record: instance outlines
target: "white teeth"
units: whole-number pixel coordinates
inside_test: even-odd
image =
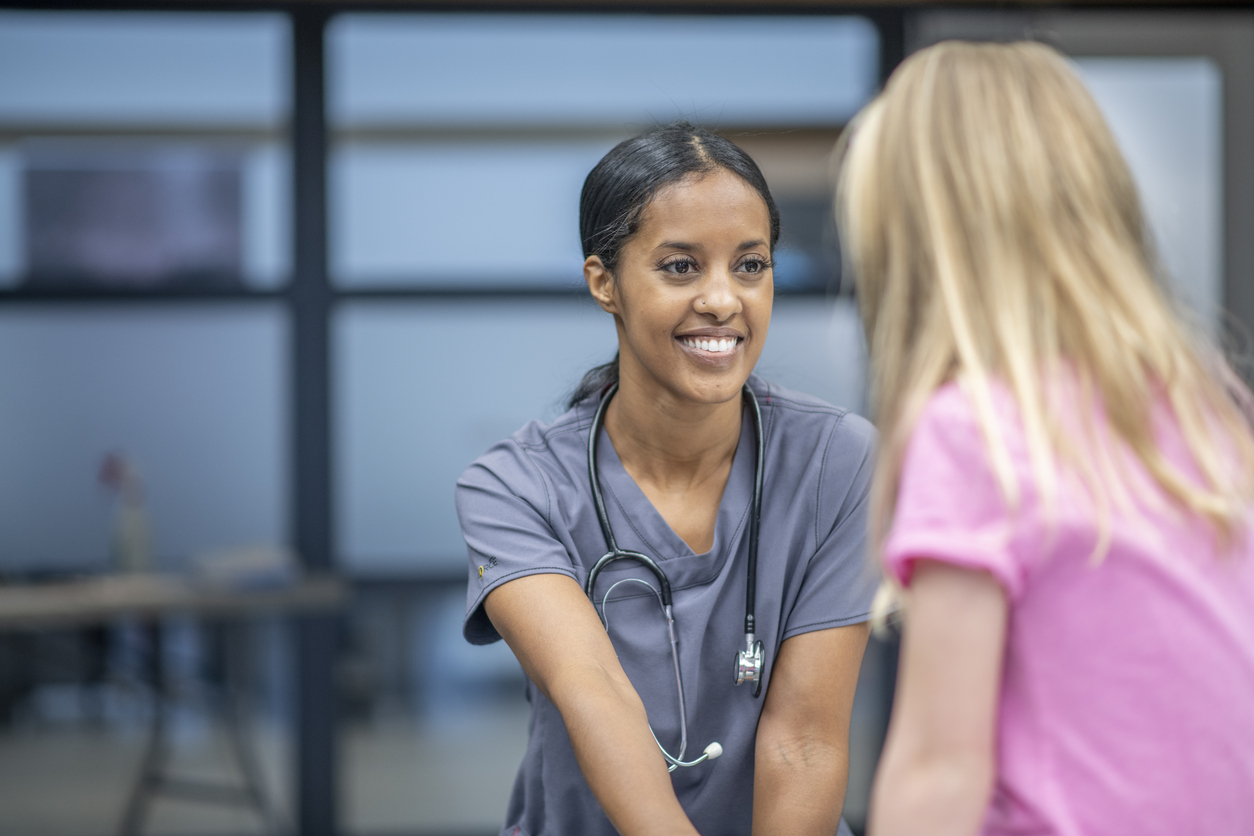
[[[729,352],[735,349],[738,343],[737,338],[706,339],[692,338],[684,338],[683,343],[691,348],[698,349],[714,353],[720,353]]]

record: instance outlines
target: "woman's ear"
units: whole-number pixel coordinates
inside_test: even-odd
[[[584,277],[593,298],[603,310],[612,314],[617,314],[617,302],[614,292],[614,279],[612,274],[604,264],[599,256],[593,255],[585,260],[583,268]]]

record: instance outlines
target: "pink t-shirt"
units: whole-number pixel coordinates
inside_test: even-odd
[[[1083,836],[1249,836],[1254,831],[1254,548],[1247,544],[1220,558],[1207,527],[1138,497],[1133,510],[1113,512],[1111,546],[1100,564],[1090,561],[1098,531],[1094,504],[1075,481],[1062,476],[1051,522],[1037,492],[1016,407],[1003,390],[994,400],[1022,496],[1016,511],[1009,510],[992,472],[986,444],[967,395],[951,384],[934,394],[911,438],[903,466],[898,503],[884,557],[890,572],[908,585],[914,559],[926,558],[990,572],[1006,591],[1011,606],[998,711],[996,784],[983,829],[985,836],[1048,834]],[[1196,474],[1173,420],[1160,407],[1154,421],[1159,444],[1170,461],[1189,474]],[[1132,478],[1148,487],[1148,475],[1134,462]]]

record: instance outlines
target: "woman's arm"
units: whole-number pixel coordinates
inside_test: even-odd
[[[872,836],[914,836],[922,832],[937,836],[970,836],[978,831],[985,813],[994,777],[995,714],[1000,682],[1008,612],[1007,598],[1001,586],[985,571],[964,569],[940,562],[923,560],[916,564],[906,600],[907,611],[894,709],[885,749],[872,794],[868,833]]]
[[[650,732],[644,706],[619,663],[611,643],[589,599],[573,578],[558,574],[537,574],[510,581],[490,592],[484,604],[490,620],[518,658],[530,679],[561,712],[583,775],[612,823],[623,836],[694,836],[698,834],[677,800],[664,760]]]
[[[756,736],[753,836],[830,836],[836,832],[843,806],[848,772],[848,737],[853,700],[868,631],[866,623],[800,634],[784,642],[774,665]]]

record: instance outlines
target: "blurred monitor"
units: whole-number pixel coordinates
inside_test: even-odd
[[[25,235],[28,258],[27,287],[95,286],[136,289],[179,287],[242,287],[242,161],[240,156],[197,148],[113,151],[92,147],[29,153],[24,160]]]

